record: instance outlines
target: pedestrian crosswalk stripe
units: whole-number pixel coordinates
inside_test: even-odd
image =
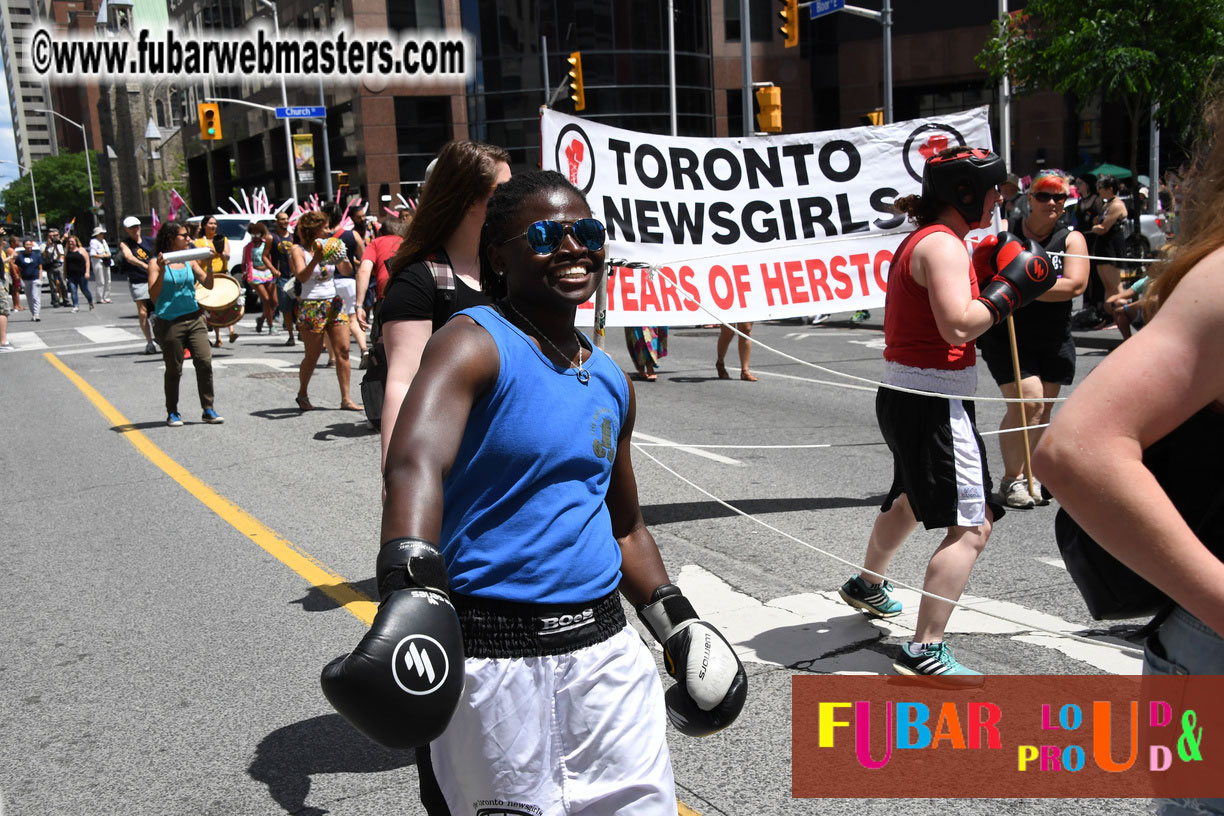
[[[94,343],[100,344],[124,342],[129,342],[142,339],[141,335],[116,326],[84,326],[75,328],[75,331]]]
[[[10,332],[8,335],[9,342],[18,350],[32,350],[43,349],[48,347],[45,341],[37,334],[33,332]]]

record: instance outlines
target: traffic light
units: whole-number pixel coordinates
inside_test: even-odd
[[[222,134],[219,113],[219,105],[215,103],[198,103],[197,109],[202,140],[222,140]]]
[[[799,42],[798,9],[798,0],[782,0],[784,8],[778,13],[784,23],[777,29],[784,37],[786,48],[798,46]]]
[[[572,67],[569,72],[570,82],[570,87],[572,91],[571,98],[574,102],[576,111],[581,111],[585,109],[585,96],[581,53],[576,51],[569,54],[568,61]]]
[[[780,87],[763,87],[756,90],[756,97],[759,108],[759,112],[757,116],[759,131],[769,133],[780,133],[782,129],[781,92]]]

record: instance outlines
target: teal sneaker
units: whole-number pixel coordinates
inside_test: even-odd
[[[866,583],[861,577],[856,575],[847,581],[839,590],[840,596],[846,603],[871,615],[884,618],[893,617],[901,613],[904,605],[890,597],[894,587],[887,580],[877,586]]]
[[[974,676],[981,677],[981,673],[965,667],[956,660],[950,647],[944,641],[925,645],[917,655],[912,655],[906,645],[902,645],[900,658],[892,666],[899,674],[914,676]]]

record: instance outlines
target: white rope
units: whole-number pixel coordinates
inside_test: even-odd
[[[1103,646],[1136,656],[1142,656],[1143,652],[1135,647],[1098,640],[1075,634],[1046,628],[1018,620],[929,592],[901,581],[884,576],[890,583],[916,592],[923,596],[938,600],[1019,626],[1022,631],[1034,631],[1068,638],[1095,646]],[[673,470],[643,448],[642,443],[632,443],[640,452],[667,472],[723,507],[779,535],[860,572],[866,571],[865,567],[843,558],[796,537],[726,502]]]
[[[1036,401],[1052,403],[1066,401],[1066,397],[1043,398],[1039,400],[1016,398],[992,397],[983,397],[971,395],[952,395],[892,385],[828,368],[796,357],[773,347],[742,332],[733,325],[726,322],[717,314],[705,307],[702,303],[687,296],[675,279],[663,274],[662,269],[659,265],[628,261],[623,259],[613,259],[606,262],[611,265],[632,268],[646,268],[652,277],[656,274],[661,275],[673,285],[685,301],[695,304],[699,309],[709,315],[722,326],[731,330],[734,334],[749,340],[755,345],[792,362],[830,374],[865,384],[874,388],[882,388],[909,394],[967,401],[1003,403],[1032,403]],[[853,386],[837,383],[826,383],[835,387],[852,388]]]
[[[1123,263],[1146,264],[1156,263],[1162,260],[1158,258],[1149,259],[1133,258],[1116,258],[1101,256],[1075,254],[1063,252],[1047,251],[1047,254],[1059,256],[1066,258],[1083,258],[1100,262],[1106,262],[1118,264]]]
[[[679,448],[696,449],[774,450],[822,449],[827,448],[877,446],[886,445],[883,441],[848,443],[823,443],[780,445],[705,444],[694,444],[671,442],[635,442],[634,444],[641,447]],[[1018,432],[1049,427],[1049,423],[991,431],[979,432],[979,436],[987,436]]]

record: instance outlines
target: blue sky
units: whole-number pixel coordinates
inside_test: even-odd
[[[5,82],[0,81],[0,158],[9,161],[16,161],[17,159],[10,105]],[[16,165],[12,164],[0,164],[0,190],[21,175]]]

